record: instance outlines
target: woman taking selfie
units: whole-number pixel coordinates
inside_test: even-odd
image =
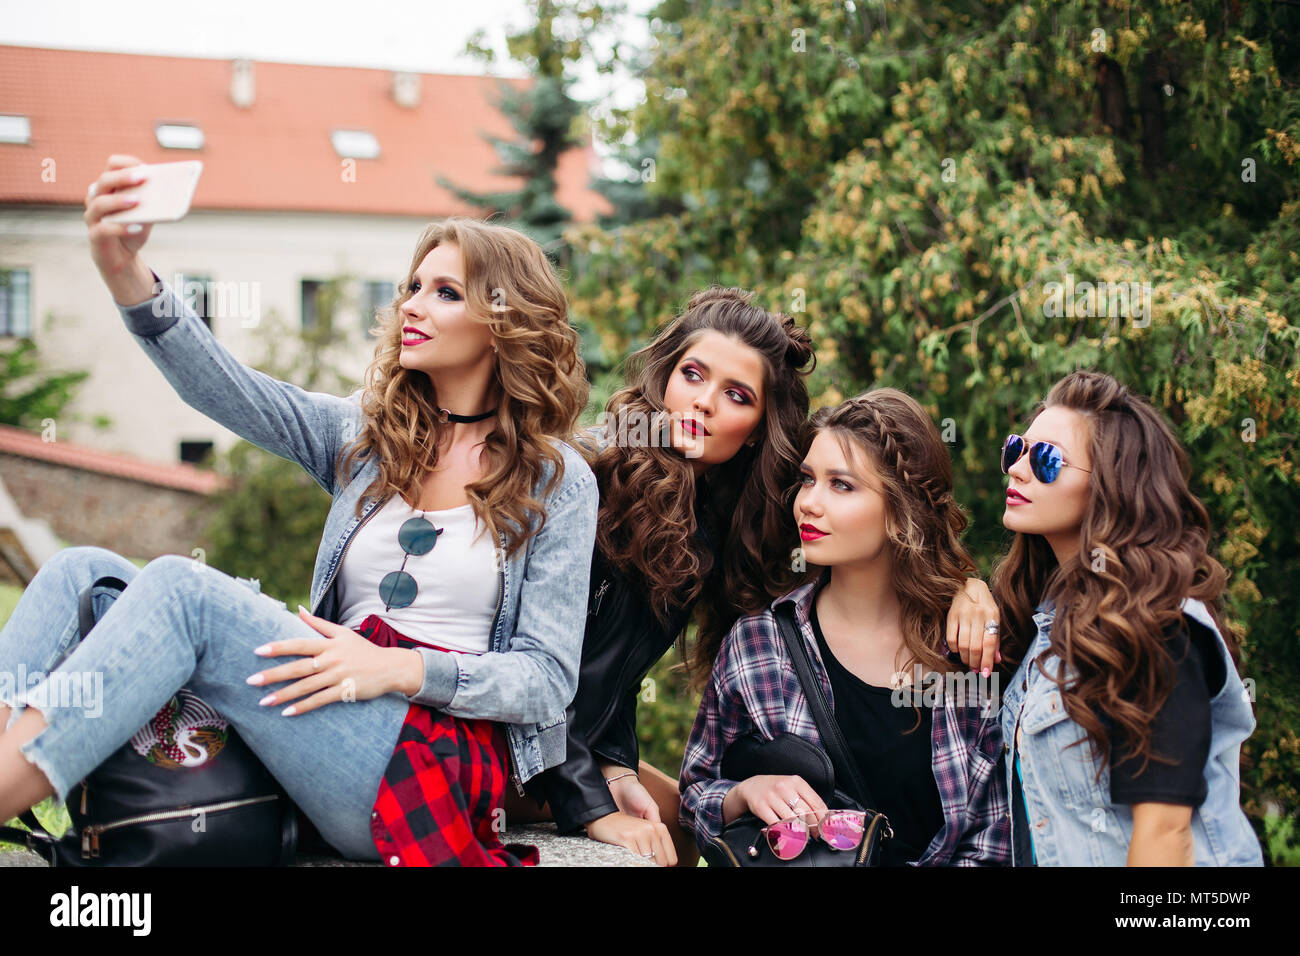
[[[1188,488],[1189,460],[1171,429],[1153,407],[1106,374],[1078,370],[1055,384],[1024,435],[1010,435],[1003,446],[1002,469],[1009,476],[1004,524],[1016,536],[991,581],[1005,623],[1000,655],[1013,674],[1002,695],[1002,730],[1010,750],[1005,771],[1012,804],[1015,865],[1262,865],[1261,848],[1239,803],[1239,751],[1256,724],[1236,664],[1237,641],[1219,629],[1219,601],[1227,573],[1207,551],[1210,534],[1207,510]]]
[[[328,842],[346,857],[396,865],[533,863],[533,848],[501,847],[492,826],[509,775],[519,783],[564,759],[564,714],[576,684],[597,502],[595,478],[581,455],[566,444],[589,391],[562,287],[537,243],[512,230],[458,218],[435,223],[424,232],[383,325],[364,389],[347,399],[303,390],[240,364],[138,257],[150,229],[103,221],[106,214],[131,207],[132,157],[114,156],[87,196],[91,253],[132,335],[185,402],[256,445],[302,465],[332,498],[313,576],[310,613],[293,614],[223,572],[171,554],[140,568],[104,548],[70,548],[48,561],[29,585],[0,635],[0,670],[102,672],[104,713],[91,721],[75,710],[0,701],[0,820],[53,794],[60,800],[186,685],[230,722]],[[78,594],[102,575],[115,575],[129,584],[76,648]]]
[[[931,419],[913,399],[894,389],[880,388],[813,416],[793,509],[808,564],[823,568],[817,577],[733,626],[717,656],[687,748],[682,775],[681,819],[702,847],[740,815],[751,812],[769,826],[768,840],[796,856],[813,817],[819,823],[829,809],[822,795],[799,775],[774,771],[735,781],[722,776],[723,754],[743,735],[769,741],[786,732],[825,749],[778,627],[774,608],[791,601],[816,679],[848,744],[849,754],[893,832],[881,845],[882,865],[1002,864],[1010,858],[1005,785],[1000,770],[1002,744],[996,709],[977,680],[927,698],[917,678],[956,673],[945,638],[945,618],[974,566],[958,538],[968,522],[953,498],[949,455]]]

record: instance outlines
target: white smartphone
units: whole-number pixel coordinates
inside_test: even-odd
[[[130,223],[152,223],[179,220],[187,214],[202,170],[202,162],[197,160],[135,166],[131,170],[144,172],[147,180],[139,185],[119,191],[119,195],[136,197],[141,201],[135,206],[103,217],[103,221]]]

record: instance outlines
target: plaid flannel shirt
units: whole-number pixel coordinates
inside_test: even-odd
[[[740,619],[723,642],[688,742],[681,777],[681,824],[694,832],[701,847],[723,829],[722,802],[735,781],[720,778],[721,757],[736,738],[756,731],[766,740],[788,731],[822,747],[812,712],[784,646],[772,608],[783,601],[792,600],[815,675],[833,710],[832,688],[812,631],[809,612],[816,593],[829,578],[829,570],[756,614]],[[944,825],[914,865],[1003,865],[1010,862],[1009,808],[1002,762],[1004,753],[996,699],[958,700],[959,695],[944,693],[942,707],[934,707],[931,738],[932,766],[943,810]]]
[[[502,724],[482,719],[465,719],[411,703],[373,805],[370,826],[372,839],[382,861],[388,866],[533,866],[538,864],[538,849],[525,844],[502,844],[497,834],[508,776],[508,744]],[[423,646],[400,634],[379,616],[371,614],[355,630],[380,647],[412,647]]]

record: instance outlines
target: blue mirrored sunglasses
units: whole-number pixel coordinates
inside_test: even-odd
[[[1042,483],[1049,484],[1055,481],[1064,467],[1077,467],[1066,463],[1062,449],[1050,442],[1040,441],[1028,446],[1031,470],[1034,476]],[[1022,436],[1011,433],[1004,442],[1001,459],[1001,469],[1004,474],[1026,453],[1026,442]],[[1079,468],[1087,474],[1090,470]]]

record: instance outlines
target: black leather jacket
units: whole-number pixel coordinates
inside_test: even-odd
[[[527,793],[540,803],[546,800],[561,834],[618,810],[600,769],[600,762],[612,762],[636,771],[639,763],[639,746],[636,733],[637,702],[645,676],[670,647],[690,617],[692,605],[675,609],[666,627],[658,623],[640,590],[606,562],[598,547],[593,554],[587,618],[577,694],[567,710],[567,755],[565,763],[532,777],[524,786]],[[714,568],[720,563],[717,535],[700,495],[697,505],[697,541],[715,552]]]

